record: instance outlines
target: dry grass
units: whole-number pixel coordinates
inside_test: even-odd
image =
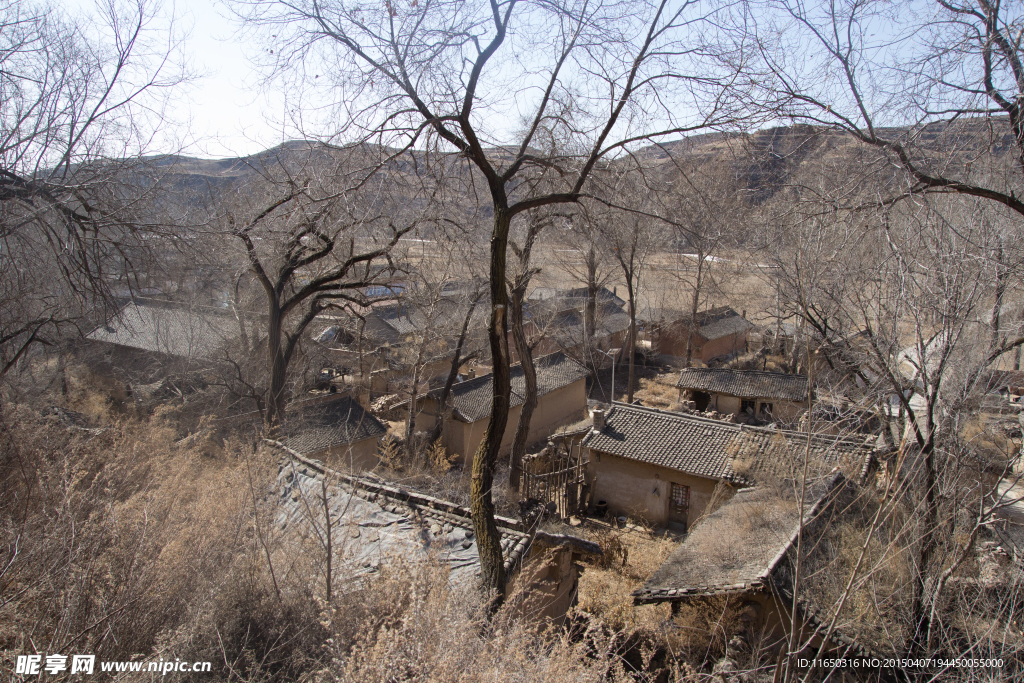
[[[633,606],[631,592],[640,587],[668,557],[678,544],[672,539],[644,532],[611,530],[603,531],[589,530],[582,533],[573,528],[572,533],[585,536],[612,551],[613,557],[606,567],[599,564],[588,565],[580,580],[579,597],[579,609],[600,618],[610,629],[629,632],[640,631],[650,634],[657,633],[662,622],[668,617],[669,611],[666,606]]]
[[[634,398],[640,400],[643,405],[650,407],[662,409],[669,409],[678,402],[678,390],[674,385],[679,376],[674,373],[669,373],[650,379],[642,377],[639,381],[639,387],[634,393]]]
[[[0,666],[13,666],[12,653],[73,651],[93,653],[102,661],[160,657],[214,662],[214,679],[240,681],[379,681],[406,680],[439,681],[628,680],[611,635],[597,631],[573,642],[555,632],[545,637],[507,613],[488,622],[478,593],[453,588],[440,565],[393,560],[376,576],[336,558],[334,599],[327,605],[319,565],[323,558],[307,536],[286,533],[277,522],[276,464],[257,461],[248,446],[228,442],[215,458],[201,450],[175,446],[175,413],[164,409],[147,421],[123,420],[99,436],[71,430],[33,410],[7,406],[0,436],[0,546],[7,549],[0,581],[0,647],[6,652]]]

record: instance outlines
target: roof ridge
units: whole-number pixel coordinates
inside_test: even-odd
[[[675,412],[641,405],[624,403],[613,403],[609,410],[609,418],[612,410],[619,408],[626,408],[640,412],[651,413],[665,416],[671,418],[677,418],[683,421],[690,421],[716,425],[726,427],[739,432],[741,425],[716,419]]]
[[[680,374],[690,371],[703,372],[715,372],[736,373],[791,377],[795,378],[810,379],[805,375],[773,371],[750,369],[726,368],[696,367],[690,367],[681,369]]]
[[[827,444],[841,444],[863,448],[868,446],[864,440],[840,436],[835,436],[822,433],[809,433],[805,431],[787,429],[762,426],[746,425],[745,430],[750,431],[762,432],[768,435],[773,435],[780,434],[784,436],[790,436],[809,437],[815,441],[823,442]]]
[[[609,419],[613,409],[624,408],[644,413],[660,415],[671,418],[676,418],[684,422],[694,422],[719,426],[737,432],[753,432],[771,436],[779,435],[804,437],[808,436],[807,432],[777,428],[733,423],[700,416],[659,409],[647,406],[619,403],[614,403],[609,410]],[[869,448],[868,444],[860,439],[814,433],[810,434],[811,440],[830,444],[840,444],[864,448]]]

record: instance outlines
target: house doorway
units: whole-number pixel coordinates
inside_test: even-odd
[[[690,492],[688,486],[679,484],[672,482],[671,487],[669,505],[668,525],[670,529],[685,532],[687,532],[689,500]]]
[[[692,395],[696,410],[701,411],[705,411],[709,405],[711,396],[708,392],[694,391]]]

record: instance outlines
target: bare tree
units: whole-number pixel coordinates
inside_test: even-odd
[[[630,206],[633,210],[614,209],[608,208],[591,212],[591,219],[597,223],[597,229],[604,238],[605,248],[610,250],[612,258],[618,266],[626,288],[628,314],[630,321],[626,342],[621,352],[628,357],[627,402],[632,403],[635,386],[635,361],[637,341],[637,310],[642,276],[648,259],[654,251],[659,232],[663,231],[665,225],[658,220],[652,206],[642,198],[646,193],[643,181],[636,181],[632,177],[643,177],[643,168],[619,169],[622,175],[613,188],[604,192],[621,197],[617,202],[619,206]],[[611,387],[613,399],[615,387]]]
[[[357,189],[340,189],[311,175],[295,177],[281,164],[278,169],[285,178],[270,184],[271,198],[258,208],[239,215],[229,212],[226,217],[231,235],[241,242],[252,273],[263,289],[267,306],[266,329],[267,374],[269,378],[264,421],[271,435],[280,427],[288,397],[286,383],[289,366],[308,326],[320,313],[339,302],[363,303],[366,299],[365,288],[385,281],[395,268],[389,254],[401,237],[415,227],[417,219],[404,220],[405,213],[380,194],[368,196]],[[357,174],[358,180],[353,185],[357,188],[366,180]]]
[[[999,294],[1008,278],[1021,275],[1021,255],[1012,234],[1012,213],[983,200],[968,202],[949,196],[868,211],[825,213],[818,199],[835,208],[829,194],[848,191],[843,181],[821,179],[808,208],[793,204],[766,237],[785,299],[811,330],[819,348],[812,361],[819,365],[818,395],[870,407],[884,425],[883,433],[897,452],[884,463],[892,489],[875,531],[906,553],[906,578],[887,599],[899,605],[886,616],[893,651],[913,655],[957,655],[965,614],[953,612],[949,591],[964,564],[976,557],[979,534],[1008,504],[998,480],[1010,475],[1016,455],[996,452],[969,436],[986,418],[978,413],[987,400],[986,372],[1000,356],[1024,343],[1017,329],[998,324]],[[859,564],[846,589],[855,590],[874,578]],[[994,612],[969,618],[1012,620],[1001,606]]]
[[[659,211],[665,219],[669,229],[676,234],[678,243],[686,246],[684,271],[678,274],[691,291],[689,311],[692,329],[700,309],[711,292],[719,289],[714,274],[714,263],[740,226],[739,203],[735,179],[729,176],[728,165],[709,172],[696,167],[684,168],[678,160],[674,160],[681,173],[671,189],[656,199],[664,203]],[[693,354],[693,333],[687,336],[685,367],[691,367]]]
[[[402,149],[422,145],[469,160],[476,172],[493,215],[490,262],[491,310],[489,333],[494,375],[491,420],[473,464],[472,507],[483,571],[483,585],[503,601],[506,580],[491,496],[493,475],[509,409],[508,294],[506,287],[506,251],[510,221],[519,213],[545,205],[580,201],[587,178],[604,157],[628,149],[645,139],[723,125],[732,119],[715,64],[696,65],[701,52],[688,49],[700,41],[695,27],[706,19],[695,3],[654,2],[633,5],[627,14],[615,6],[570,1],[555,3],[445,1],[409,4],[253,0],[234,4],[241,17],[260,30],[283,72],[297,78],[307,74],[320,84],[332,75],[340,113],[341,135],[357,136]],[[514,146],[504,145],[513,136],[492,133],[492,122],[513,108],[525,113],[526,127]],[[550,134],[567,143],[557,156],[538,154],[538,136]],[[552,182],[536,195],[520,182],[525,174],[546,176]],[[532,54],[530,65],[505,56]],[[310,65],[331,63],[329,70]]]
[[[596,223],[589,221],[581,211],[566,222],[556,236],[558,248],[558,264],[572,279],[585,287],[587,291],[584,313],[584,340],[585,348],[589,354],[591,341],[597,329],[597,305],[598,293],[611,282],[614,274],[614,264],[610,255],[605,248],[603,237]],[[594,364],[592,359],[588,358],[588,362]]]
[[[10,2],[0,3],[0,377],[8,372],[35,344],[54,344],[64,331],[86,324],[99,305],[111,304],[118,281],[130,286],[138,261],[152,249],[140,235],[158,231],[153,204],[146,199],[161,174],[138,159],[152,140],[153,127],[160,124],[169,90],[183,82],[184,73],[172,64],[176,49],[173,37],[149,27],[155,11],[143,0],[125,5],[119,2],[101,3],[89,17],[92,27],[80,24],[57,5]]]
[[[532,345],[526,334],[524,304],[530,283],[539,270],[532,262],[532,253],[538,237],[550,218],[536,211],[527,212],[523,235],[520,240],[511,239],[510,245],[516,258],[513,264],[509,281],[511,296],[511,332],[524,379],[524,401],[516,429],[510,457],[510,486],[513,491],[519,491],[523,456],[525,456],[531,421],[538,402],[536,369],[532,357],[536,342]]]
[[[742,40],[747,42],[753,25],[759,37],[757,57],[746,64],[751,106],[771,109],[784,118],[830,127],[882,153],[880,162],[900,168],[904,174],[884,190],[883,199],[891,201],[922,193],[953,193],[991,201],[1024,216],[1020,187],[1024,168],[1024,62],[1018,37],[1024,16],[1018,3],[937,0],[919,3],[808,3],[783,1],[747,4],[746,11],[758,13],[756,23],[747,23],[752,15],[742,11]]]

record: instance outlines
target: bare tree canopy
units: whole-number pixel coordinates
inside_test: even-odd
[[[305,85],[323,82],[331,89],[331,135],[373,141],[389,148],[429,147],[468,158],[481,178],[494,217],[490,257],[491,311],[489,335],[494,372],[491,420],[473,466],[473,507],[485,587],[503,599],[506,581],[491,497],[493,474],[509,408],[508,296],[505,273],[507,241],[511,218],[539,206],[580,200],[588,177],[605,156],[629,152],[643,140],[731,124],[735,118],[726,95],[731,64],[717,70],[702,61],[701,28],[707,20],[702,6],[691,2],[591,3],[585,0],[554,3],[445,1],[404,4],[245,0],[233,4],[238,15],[262,35],[277,72]],[[520,125],[513,139],[504,132],[510,120]]]
[[[154,170],[142,168],[140,161],[163,118],[163,107],[171,87],[182,84],[184,72],[173,63],[175,47],[171,33],[155,26],[150,4],[140,0],[130,3],[111,2],[98,5],[95,14],[79,19],[53,5],[9,2],[0,7],[0,274],[0,374],[6,373],[36,341],[52,340],[58,327],[81,319],[98,299],[109,299],[112,280],[127,279],[141,250],[139,233],[152,226],[153,213],[146,214],[144,193],[153,186]]]
[[[737,41],[749,42],[751,28],[758,33],[757,49],[746,66],[751,107],[775,112],[780,120],[805,122],[840,130],[881,152],[885,162],[905,172],[879,191],[884,202],[921,192],[953,192],[994,201],[1024,215],[1024,201],[1020,200],[1024,153],[1024,59],[1019,38],[1024,16],[1020,3],[954,1],[805,3],[784,1],[750,2],[736,17]]]

